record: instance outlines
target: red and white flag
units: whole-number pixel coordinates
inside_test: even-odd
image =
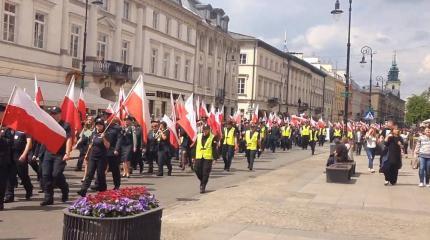
[[[257,124],[259,119],[259,113],[258,115],[259,109],[259,105],[257,105],[253,114],[252,117],[251,121],[255,124]]]
[[[37,79],[36,74],[34,79],[35,81],[35,102],[39,107],[40,105],[40,103],[44,101],[43,96],[41,90],[41,89],[38,85]]]
[[[161,121],[166,123],[170,133],[170,143],[175,149],[179,148],[179,140],[176,129],[176,124],[166,115],[165,114]]]
[[[78,111],[75,105],[75,95],[74,90],[75,90],[74,86],[75,82],[74,76],[73,76],[70,83],[66,93],[65,97],[61,106],[61,120],[62,120],[70,125],[71,129],[73,130],[73,134],[77,131],[79,132],[82,127],[81,124],[80,119],[78,115]]]
[[[198,95],[196,102],[197,116],[197,120],[200,120],[200,116],[201,118],[200,113],[200,98]]]
[[[204,117],[208,118],[209,117],[209,113],[206,106],[205,102],[202,100],[199,107],[198,108],[198,115],[199,113],[200,117]]]
[[[194,109],[194,105],[193,94],[191,94],[191,95],[186,101],[184,107],[185,108],[180,110],[184,112],[178,121],[178,123],[184,130],[190,138],[194,141],[197,139],[197,129],[196,116],[196,112]]]
[[[141,74],[131,89],[129,93],[125,99],[123,105],[128,111],[128,113],[134,117],[141,127],[143,139],[144,143],[147,143],[148,131],[150,129],[151,121],[149,110],[148,103],[144,86],[143,77]]]
[[[242,115],[240,110],[238,109],[232,118],[232,119],[236,124],[240,124],[242,119]]]
[[[185,108],[184,102],[182,100],[182,95],[179,95],[177,100],[176,101],[175,110],[177,118],[182,119],[186,118],[186,113],[187,115]]]
[[[210,127],[212,131],[213,134],[216,135],[221,136],[221,133],[219,125],[219,117],[217,113],[213,104],[211,104],[211,109],[208,118],[207,123]]]
[[[48,113],[43,110],[33,101],[29,95],[19,88],[15,88],[6,109],[3,120],[3,125],[4,125],[17,131],[21,131],[29,135],[37,141],[46,146],[49,151],[53,153],[57,153],[64,143],[66,139],[66,132]]]
[[[81,121],[85,121],[87,109],[85,100],[84,95],[83,89],[80,90],[80,95],[79,97],[77,107],[78,105],[78,112],[80,113]]]

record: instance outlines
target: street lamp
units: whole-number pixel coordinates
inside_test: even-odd
[[[372,107],[371,102],[372,84],[373,66],[373,54],[375,54],[375,52],[373,52],[372,48],[368,46],[364,46],[361,50],[362,55],[363,53],[362,59],[360,63],[363,65],[367,63],[366,60],[366,55],[370,55],[371,60],[370,63],[370,68],[369,93],[369,107],[368,111],[371,111]]]
[[[86,0],[85,5],[85,13],[84,34],[83,53],[82,65],[81,84],[81,89],[84,89],[85,74],[86,68],[86,56],[87,38],[87,28],[88,14],[89,0]],[[92,3],[90,4],[99,5],[103,5],[103,1],[99,0],[95,0],[90,2]]]
[[[376,79],[377,83],[377,87],[379,87],[379,83],[380,81],[382,85],[381,86],[382,92],[384,92],[384,78],[381,76],[377,76]]]
[[[347,134],[348,114],[349,113],[348,109],[349,99],[350,69],[350,60],[351,38],[351,29],[352,7],[352,0],[349,0],[349,14],[348,33],[347,54],[347,62],[345,78],[346,78],[345,89],[345,93],[344,114],[343,118],[344,124],[344,132],[345,136]],[[335,9],[330,13],[333,15],[339,15],[343,13],[344,12],[340,9],[340,5],[339,0],[336,0],[335,5]]]

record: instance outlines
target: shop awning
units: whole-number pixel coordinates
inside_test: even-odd
[[[26,90],[27,93],[34,99],[34,79],[29,79],[6,76],[0,76],[0,103],[7,103],[14,86],[16,86]],[[64,84],[52,82],[48,82],[38,79],[38,84],[41,89],[44,99],[44,105],[49,106],[60,106],[64,98],[68,86]],[[90,110],[106,109],[108,105],[112,102],[101,97],[89,91],[85,93],[85,99],[87,106]],[[75,87],[75,96],[77,100],[79,97],[80,89]]]

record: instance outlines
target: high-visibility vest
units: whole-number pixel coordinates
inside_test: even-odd
[[[326,135],[326,129],[325,128],[321,128],[319,131],[319,135]]]
[[[283,128],[282,126],[282,136],[285,137],[290,137],[291,135],[291,129],[288,125],[288,127],[284,126]]]
[[[353,135],[352,131],[348,131],[347,136],[349,139],[353,139]]]
[[[341,137],[341,130],[337,129],[335,129],[334,132],[334,137]]]
[[[202,159],[209,160],[213,160],[213,150],[212,145],[214,137],[214,135],[210,134],[210,135],[207,139],[204,146],[202,144],[203,133],[199,133],[197,138],[196,155],[196,159]]]
[[[302,136],[309,136],[310,134],[310,127],[308,126],[303,126],[302,131]]]
[[[233,126],[229,131],[228,128],[224,128],[224,140],[223,144],[226,145],[234,146],[235,144],[235,129]]]
[[[261,133],[261,138],[264,138],[266,134],[266,128],[263,126],[260,131],[261,132],[260,135]]]
[[[254,132],[251,138],[251,132],[252,131],[248,130],[245,135],[246,135],[246,139],[247,149],[250,150],[257,150],[258,144],[258,132]]]
[[[318,141],[318,131],[316,131],[310,130],[310,139],[308,140],[313,141]]]

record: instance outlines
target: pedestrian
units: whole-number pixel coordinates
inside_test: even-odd
[[[223,143],[222,148],[222,155],[224,163],[224,171],[225,171],[229,172],[231,166],[235,151],[238,149],[238,132],[234,126],[232,121],[228,121],[226,126],[224,129],[224,133],[221,142]]]
[[[397,124],[393,122],[393,128],[391,132],[385,137],[385,144],[387,151],[386,155],[384,155],[383,164],[382,162],[383,168],[383,172],[385,176],[385,185],[389,184],[394,185],[397,183],[398,173],[399,169],[401,169],[402,165],[402,155],[403,141],[400,136],[400,132],[397,128]]]
[[[144,169],[142,155],[142,131],[141,127],[135,120],[134,122],[134,129],[136,136],[136,151],[132,153],[132,157],[131,166],[130,170],[137,170],[138,165],[139,167],[139,172],[141,175]]]
[[[196,175],[200,181],[200,193],[205,193],[210,174],[212,169],[212,165],[216,162],[217,157],[218,159],[217,152],[217,145],[218,141],[216,137],[212,134],[211,135],[211,130],[209,126],[205,125],[202,130],[203,132],[198,134],[194,150],[193,158],[194,168]]]
[[[130,115],[125,118],[125,124],[121,131],[120,136],[117,142],[116,146],[115,155],[120,156],[121,163],[123,164],[123,170],[122,177],[126,177],[129,178],[131,173],[130,168],[130,162],[132,158],[132,154],[137,151],[137,140],[136,133],[132,124],[133,119]]]
[[[340,127],[338,126],[336,126],[333,131],[333,142],[334,140],[334,139],[338,139],[341,140],[342,136],[342,131]]]
[[[84,158],[88,150],[90,137],[93,133],[94,127],[94,120],[92,116],[88,116],[84,124],[84,125],[83,129],[79,135],[79,138],[74,147],[74,149],[78,149],[79,151],[79,156],[75,170],[76,171],[82,171],[82,169],[84,162]],[[84,176],[85,178],[85,173]]]
[[[90,138],[90,145],[88,154],[85,157],[88,163],[87,172],[85,179],[78,193],[82,197],[86,196],[87,191],[90,186],[93,179],[96,171],[97,171],[97,181],[98,191],[104,191],[107,189],[106,178],[106,165],[107,167],[106,159],[106,155],[109,148],[110,144],[105,132],[105,124],[103,119],[100,118],[95,121],[95,125],[96,129]]]
[[[424,131],[424,134],[419,137],[417,141],[416,147],[414,153],[414,157],[418,157],[419,159],[419,178],[420,180],[419,187],[424,187],[424,183],[428,187],[430,187],[429,183],[430,173],[430,126],[427,126]]]
[[[112,175],[114,185],[114,189],[119,189],[121,184],[121,180],[120,165],[121,163],[119,155],[115,154],[116,145],[120,137],[121,131],[121,127],[117,118],[110,119],[110,123],[105,121],[105,125],[108,124],[105,134],[109,142],[109,148],[107,149],[106,156],[108,168]],[[96,183],[95,190],[99,190]],[[96,180],[97,183],[97,177]]]
[[[13,136],[12,130],[8,128],[1,126],[0,133],[0,211],[4,211],[4,203],[5,193],[9,176],[12,172],[13,166],[12,152]],[[0,107],[0,122],[3,118],[6,107],[1,104]]]
[[[290,145],[291,131],[291,126],[289,124],[285,124],[285,125],[281,127],[281,135],[282,137],[281,144],[283,151],[288,150],[290,149]]]
[[[70,159],[70,155],[72,148],[72,131],[69,124],[61,120],[61,109],[58,107],[53,107],[48,109],[49,113],[59,124],[65,130],[66,134],[66,140],[62,147],[55,153],[50,151],[45,148],[45,151],[43,161],[42,171],[44,191],[44,200],[40,204],[41,206],[52,205],[54,202],[54,186],[60,188],[62,193],[62,202],[67,202],[69,198],[69,186],[63,173],[66,165],[66,161]]]
[[[312,127],[309,133],[309,144],[311,148],[311,152],[313,156],[315,153],[315,148],[317,143],[319,139],[318,131],[316,127]]]
[[[311,127],[310,127],[308,122],[307,121],[303,127],[302,125],[301,132],[301,136],[302,140],[301,145],[303,150],[307,150],[309,143]]]
[[[373,163],[375,156],[377,144],[377,140],[378,138],[376,132],[377,131],[373,128],[372,128],[366,133],[365,137],[366,143],[366,152],[368,160],[368,171],[372,173],[376,172],[375,171],[373,167]]]
[[[318,133],[319,137],[319,146],[324,146],[325,140],[326,142],[327,132],[327,128],[326,130],[325,126],[324,126],[320,128]]]
[[[152,175],[153,171],[153,166],[154,162],[158,163],[158,158],[157,154],[158,152],[158,148],[157,135],[159,127],[159,122],[155,120],[151,120],[151,129],[148,133],[146,146],[145,157],[146,162],[148,165],[148,169],[147,173]]]
[[[180,154],[179,152],[180,160],[180,166],[182,171],[184,171],[186,167],[186,166],[193,167],[192,165],[191,156],[191,149],[192,141],[188,135],[181,126],[180,128],[179,126],[179,132],[178,130],[180,142]]]
[[[340,163],[344,162],[348,162],[348,150],[344,143],[340,140],[337,138],[336,138],[333,140],[335,144],[335,149],[333,154],[335,158],[335,163],[341,162]]]
[[[362,149],[364,140],[364,132],[363,132],[359,129],[357,129],[354,139],[355,139],[355,145],[356,155],[360,156],[361,154]]]
[[[18,184],[17,179],[17,174],[21,180],[23,185],[26,192],[25,197],[26,200],[30,200],[30,199],[33,194],[33,186],[30,179],[28,171],[28,155],[32,147],[32,142],[31,137],[20,131],[14,131],[14,135],[12,147],[12,151],[13,165],[12,171],[9,176],[7,187],[6,196],[4,202],[6,203],[13,202],[15,196],[14,192],[15,188]]]
[[[158,172],[157,176],[163,176],[164,174],[164,165],[166,165],[168,170],[167,174],[170,176],[172,175],[172,171],[171,156],[170,133],[166,123],[161,121],[159,130],[158,130],[156,138],[158,143],[158,149],[157,153],[158,159]]]
[[[274,153],[275,153],[278,142],[280,138],[280,128],[278,127],[278,123],[274,121],[272,126],[270,130],[269,131],[269,142],[270,148],[273,154]]]
[[[404,154],[405,154],[406,159],[407,158],[409,142],[409,132],[404,129],[401,134],[401,136],[403,140],[403,149],[402,149]]]
[[[256,154],[259,148],[260,142],[259,132],[256,130],[256,126],[253,124],[251,124],[250,129],[246,131],[245,137],[247,148],[247,156],[248,168],[251,172],[253,169],[254,162],[256,155]]]

